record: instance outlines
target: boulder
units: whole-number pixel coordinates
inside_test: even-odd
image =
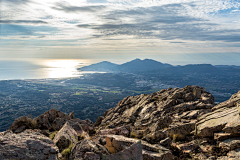
[[[55,110],[56,109],[52,109],[48,111],[34,119],[34,120],[37,124],[37,128],[42,129],[53,130],[52,126],[52,122],[53,123],[55,119],[60,118],[68,120],[72,119],[69,116],[69,115],[63,113],[63,112]]]
[[[121,126],[123,127],[117,127],[113,129],[107,129],[99,130],[97,134],[100,135],[107,135],[111,134],[118,135],[122,135],[126,137],[128,137],[130,135],[130,131],[128,129],[127,130],[125,126]]]
[[[159,144],[167,148],[169,148],[172,141],[171,138],[168,137],[164,139],[159,142]]]
[[[234,96],[228,100],[215,106],[212,108],[213,112],[208,113],[200,117],[198,122],[196,124],[196,128],[195,133],[197,136],[204,137],[213,137],[214,133],[221,132],[231,133],[236,134],[240,133],[240,119],[238,111],[238,102],[240,99],[238,96],[239,93]]]
[[[61,152],[65,149],[69,147],[72,143],[73,145],[75,144],[79,141],[78,140],[77,132],[70,126],[69,122],[66,122],[64,126],[59,131],[55,136],[53,140],[53,141],[58,147]]]
[[[199,145],[194,142],[196,141],[190,141],[192,142],[177,145],[176,146],[180,151],[184,153],[189,153],[187,154],[194,152],[198,147],[199,149]]]
[[[89,134],[93,132],[92,131],[94,130],[93,122],[88,119],[84,120],[79,120],[81,119],[78,118],[70,120],[71,121],[76,123],[76,122],[80,125],[83,130]]]
[[[157,143],[161,140],[166,138],[167,137],[167,133],[163,131],[159,130],[155,132],[152,132],[144,137],[145,140],[151,143]]]
[[[166,148],[156,144],[154,145],[152,145],[142,140],[141,139],[142,151],[143,159],[154,159],[159,160],[170,160],[174,158],[173,154],[171,153],[169,149]],[[136,143],[139,143],[139,140],[131,138],[129,138],[119,135],[106,135],[106,143],[105,147],[107,148],[110,153],[116,153],[120,152],[126,148],[126,147],[130,147],[132,145]]]
[[[233,150],[239,148],[240,148],[240,138],[238,137],[230,139],[228,139],[223,141],[219,143],[219,147],[224,149],[227,150]]]
[[[68,114],[70,118],[70,119],[74,119],[75,118],[74,111]]]
[[[99,144],[97,144],[94,142],[88,139],[85,139],[81,141],[74,145],[72,149],[70,154],[69,159],[80,160],[84,159],[90,160],[91,157],[93,157],[97,160],[102,154],[107,155],[109,155],[109,153],[106,149],[106,148]]]
[[[135,143],[130,146],[131,147],[125,147],[127,148],[117,153],[109,155],[102,155],[102,160],[116,160],[114,159],[118,160],[122,159],[127,160],[127,159],[136,160],[143,160],[142,150],[142,146],[140,142],[136,143]]]
[[[169,137],[173,138],[173,140],[181,140],[185,139],[185,137],[191,133],[195,128],[195,122],[197,121],[190,121],[189,123],[185,123],[181,122],[174,123],[169,126],[170,127],[166,129],[166,133],[167,132]]]
[[[96,126],[100,125],[102,121],[104,118],[105,117],[101,116],[100,117],[99,116],[94,124],[94,126]]]
[[[68,123],[78,134],[82,134],[84,132],[80,124],[76,122],[70,121],[65,119],[59,118],[57,118],[57,120],[56,118],[52,124],[52,128],[56,131],[59,131],[66,123],[67,121]]]
[[[47,137],[39,133],[29,129],[28,129],[23,132],[16,134],[11,131],[7,131],[1,134],[0,135],[0,155],[1,159],[29,159],[48,160],[46,159],[53,160],[57,160],[59,155],[60,155],[58,147]]]

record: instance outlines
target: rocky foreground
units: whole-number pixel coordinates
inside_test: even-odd
[[[117,106],[106,111],[103,116],[99,117],[94,124],[89,120],[83,120],[74,117],[74,113],[65,114],[59,111],[52,109],[34,119],[26,117],[21,117],[14,122],[7,131],[0,133],[0,159],[27,159],[46,160],[44,159],[78,160],[162,160],[183,159],[234,160],[240,159],[240,91],[232,96],[228,101],[215,105],[214,101],[214,97],[203,88],[196,86],[187,86],[181,89],[175,88],[171,88],[154,93],[150,95],[129,96],[120,101]]]

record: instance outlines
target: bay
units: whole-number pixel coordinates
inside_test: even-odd
[[[0,60],[0,80],[32,79],[36,79],[55,78],[59,78],[76,77],[80,76],[85,73],[90,73],[88,72],[82,72],[77,70],[77,68],[91,64],[97,62],[97,60],[91,59],[38,59],[20,60],[14,59],[16,60]]]

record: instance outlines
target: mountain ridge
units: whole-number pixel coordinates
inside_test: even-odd
[[[120,65],[106,61],[104,61],[94,64],[87,66],[83,66],[85,67],[78,68],[78,70],[85,71],[96,71],[115,72],[131,72],[144,71],[148,71],[148,70],[164,68],[170,67],[173,66],[169,64],[165,64],[151,59],[146,59],[142,60],[137,58],[137,59],[132,60],[132,61],[121,64]]]
[[[171,70],[175,71],[173,70],[184,72],[191,72],[189,71],[196,72],[219,72],[222,70],[236,69],[239,70],[240,66],[230,65],[222,65],[202,64],[189,64],[181,66],[181,65],[174,66],[170,64],[166,63],[162,63],[158,61],[150,59],[146,59],[142,60],[138,58],[137,58],[133,60],[122,64],[116,64],[108,61],[104,61],[79,68],[78,69],[78,70],[83,71],[88,71],[109,72],[122,72],[133,73],[149,71],[162,70],[166,70],[164,69]]]

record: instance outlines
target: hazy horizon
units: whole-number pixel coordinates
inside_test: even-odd
[[[153,0],[149,1],[143,0],[81,0],[77,1],[73,0],[64,1],[54,0],[51,1],[47,0],[40,1],[34,0],[2,0],[0,3],[1,18],[0,23],[0,59],[24,59],[93,59],[101,61],[105,60],[117,63],[125,62],[137,58],[143,59],[147,58],[174,65],[195,64],[199,64],[204,63],[216,65],[239,65],[240,57],[240,47],[239,43],[240,39],[240,2],[236,0],[227,1],[221,0],[217,1],[209,0]]]

